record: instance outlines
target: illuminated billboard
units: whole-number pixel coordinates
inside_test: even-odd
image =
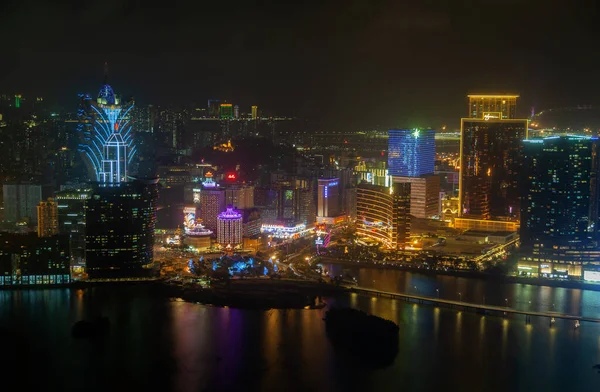
[[[598,271],[584,271],[584,280],[588,281],[599,282],[600,282],[600,272]]]

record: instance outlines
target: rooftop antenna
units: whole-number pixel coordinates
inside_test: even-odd
[[[104,64],[104,83],[105,85],[108,84],[108,64],[106,61]]]

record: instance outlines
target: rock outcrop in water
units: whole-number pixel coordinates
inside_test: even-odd
[[[396,323],[366,313],[356,309],[348,308],[334,308],[327,311],[325,319],[327,335],[336,349],[349,354],[364,364],[377,367],[384,367],[390,365],[394,360],[398,352],[399,334],[399,328]]]
[[[105,336],[109,334],[110,328],[110,320],[106,317],[99,317],[92,321],[85,320],[81,320],[75,323],[72,328],[72,336],[75,338],[80,338],[89,339],[100,338]]]

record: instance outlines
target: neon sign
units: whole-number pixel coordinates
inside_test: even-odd
[[[233,173],[231,173],[227,175],[227,179],[231,180],[235,180],[236,179],[236,175]]]

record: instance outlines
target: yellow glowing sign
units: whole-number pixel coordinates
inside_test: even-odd
[[[483,118],[486,122],[487,121],[491,119],[501,119],[501,113],[495,112],[484,112],[483,114]]]

